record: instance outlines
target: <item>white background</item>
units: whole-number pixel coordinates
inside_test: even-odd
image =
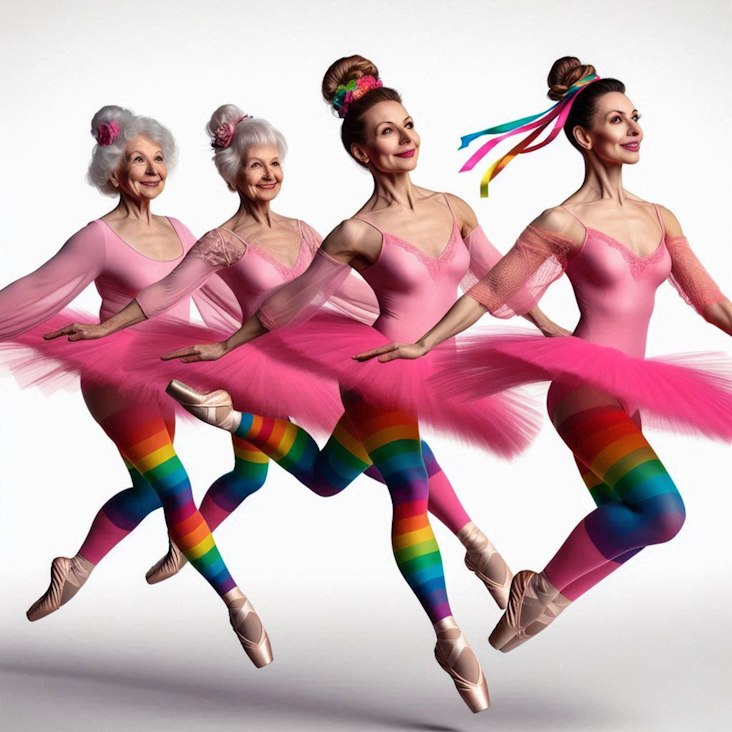
[[[277,662],[258,672],[240,651],[216,595],[191,571],[157,588],[145,585],[144,572],[166,547],[163,517],[156,514],[107,558],[72,605],[34,625],[23,614],[45,588],[51,558],[75,553],[99,505],[128,482],[123,464],[74,391],[45,397],[2,380],[0,532],[0,728],[7,730],[389,729],[614,730],[728,729],[730,626],[730,450],[724,445],[660,433],[649,435],[685,498],[689,518],[680,536],[668,545],[650,549],[582,599],[546,634],[512,655],[498,655],[484,640],[500,615],[474,577],[464,569],[459,544],[437,525],[454,612],[482,661],[492,690],[493,709],[473,718],[432,658],[432,631],[394,566],[389,539],[390,504],[385,490],[364,478],[334,501],[319,500],[274,466],[268,485],[216,534],[221,549],[238,582],[254,601],[272,637]],[[399,89],[423,139],[417,184],[457,193],[472,203],[492,240],[504,251],[531,217],[568,196],[581,183],[581,159],[564,140],[512,164],[493,185],[491,201],[477,199],[479,173],[457,176],[459,135],[547,108],[545,77],[554,59],[569,53],[626,82],[629,96],[644,115],[642,162],[625,174],[628,189],[675,212],[701,258],[726,292],[730,292],[730,11],[728,2],[512,2],[309,2],[45,2],[31,0],[0,12],[1,285],[44,263],[70,235],[111,206],[83,181],[90,152],[89,120],[102,104],[122,104],[169,125],[181,146],[180,164],[156,210],[179,218],[199,234],[230,216],[237,203],[214,170],[203,126],[217,105],[231,101],[279,126],[291,145],[277,211],[306,220],[323,233],[356,210],[370,193],[370,181],[340,148],[338,124],[318,96],[322,74],[333,60],[356,51],[375,60],[386,83]],[[515,569],[543,567],[571,528],[592,506],[568,453],[549,424],[525,457],[509,465],[435,438],[436,453],[476,522],[488,532]],[[663,286],[650,334],[649,355],[690,350],[729,350],[729,342]],[[183,425],[176,443],[199,499],[210,482],[231,465],[227,439],[212,429]],[[553,287],[542,306],[568,326],[578,317],[566,280]],[[91,288],[77,303],[93,309],[99,300]]]

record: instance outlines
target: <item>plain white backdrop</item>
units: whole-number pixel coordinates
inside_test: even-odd
[[[75,553],[99,505],[129,483],[121,460],[73,390],[49,397],[2,379],[0,531],[0,727],[5,730],[225,730],[468,729],[637,730],[729,729],[730,451],[727,446],[661,433],[648,433],[686,500],[688,520],[681,534],[668,545],[648,550],[582,599],[542,638],[511,655],[496,654],[484,640],[500,615],[477,580],[464,569],[458,542],[437,525],[453,609],[483,663],[492,691],[493,709],[473,718],[432,658],[432,629],[396,570],[390,550],[388,493],[364,478],[331,502],[312,495],[274,465],[267,486],[215,535],[228,564],[265,619],[277,659],[268,669],[256,671],[238,647],[216,595],[190,570],[160,587],[147,587],[143,574],[167,546],[162,514],[152,516],[103,562],[74,603],[34,626],[23,612],[45,590],[51,558]],[[625,172],[627,188],[676,212],[693,246],[726,293],[732,292],[730,241],[730,5],[725,1],[612,3],[558,2],[288,2],[56,2],[33,0],[0,10],[0,141],[0,286],[43,264],[70,235],[113,205],[83,182],[92,144],[88,123],[99,106],[118,103],[168,124],[180,144],[180,163],[155,211],[178,217],[199,235],[229,217],[237,204],[215,171],[203,127],[216,106],[230,101],[278,126],[291,144],[277,211],[304,219],[323,233],[356,210],[370,193],[370,179],[353,164],[340,146],[338,123],[319,98],[321,76],[332,60],[356,52],[375,60],[386,83],[399,89],[423,139],[417,184],[457,193],[473,204],[492,241],[505,251],[531,217],[568,196],[581,182],[581,160],[564,139],[511,165],[493,185],[490,201],[478,200],[479,173],[457,176],[459,135],[547,108],[545,77],[555,57],[572,54],[625,82],[645,130],[641,164]],[[476,522],[490,534],[514,569],[543,567],[571,528],[592,506],[568,453],[547,421],[541,436],[524,457],[509,466],[442,439],[432,439],[434,450]],[[659,290],[647,353],[730,349],[728,339],[696,316],[668,285]],[[231,466],[226,436],[204,426],[182,425],[176,443],[199,499],[212,480]],[[572,326],[578,317],[567,281],[556,284],[541,304],[558,322]],[[99,300],[91,287],[76,303],[94,310]]]

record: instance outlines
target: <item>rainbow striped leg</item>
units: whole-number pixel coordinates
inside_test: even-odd
[[[349,404],[346,413],[322,452],[306,431],[288,421],[243,413],[236,436],[252,444],[287,470],[318,495],[333,496],[341,491],[372,462],[385,480],[394,506],[392,541],[398,567],[420,601],[433,623],[451,614],[447,597],[440,553],[427,516],[429,489],[428,477],[422,454],[418,425],[415,420],[401,413],[383,414],[361,401]]]
[[[94,519],[87,536],[79,550],[78,554],[96,566],[116,545],[130,534],[151,512],[162,507],[162,502],[149,482],[122,456],[132,479],[132,487],[119,492],[103,505]]]
[[[596,576],[590,574],[612,562],[618,566],[643,547],[668,541],[676,535],[683,524],[685,515],[682,499],[669,475],[637,425],[617,403],[609,403],[574,412],[558,425],[559,434],[581,463],[603,482],[594,484],[594,492],[601,504],[578,525],[542,573],[556,587],[567,587],[584,578],[583,592],[591,587]]]
[[[222,559],[207,525],[194,503],[188,476],[174,449],[164,418],[156,407],[142,407],[138,405],[127,405],[100,420],[100,424],[127,459],[154,489],[162,503],[170,535],[186,557],[222,597],[237,587]]]
[[[256,492],[264,485],[268,474],[269,458],[252,444],[232,434],[235,462],[233,470],[217,479],[210,487],[205,495],[200,507],[200,511],[207,523],[212,532],[241,505],[243,501]]]

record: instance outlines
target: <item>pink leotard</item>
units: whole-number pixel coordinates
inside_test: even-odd
[[[612,237],[582,224],[585,229],[584,241],[579,247],[568,239],[529,227],[525,230],[512,250],[483,280],[469,290],[468,295],[479,301],[498,317],[508,317],[526,312],[534,306],[551,282],[557,279],[565,269],[576,296],[581,315],[574,336],[602,345],[614,347],[632,357],[644,357],[649,321],[653,311],[656,288],[669,278],[684,299],[700,313],[708,306],[725,298],[691,251],[684,237],[666,238],[660,214],[656,208],[660,224],[659,243],[655,250],[645,257],[639,257]],[[522,288],[527,297],[516,298],[517,288]]]
[[[374,292],[378,302],[379,316],[373,324],[375,329],[390,339],[410,341],[416,338],[443,316],[455,302],[459,285],[472,284],[485,274],[501,256],[479,227],[463,240],[449,201],[445,198],[453,220],[449,239],[443,252],[435,259],[403,239],[380,229],[365,219],[355,217],[381,232],[382,246],[376,261],[361,273]],[[339,286],[350,270],[348,264],[337,262],[321,251],[321,256],[298,282],[267,298],[260,309],[259,317],[269,330],[274,330],[293,321],[299,312],[313,302],[328,300],[334,288]]]
[[[35,271],[0,290],[0,311],[2,315],[0,327],[0,340],[9,340],[44,322],[61,310],[93,281],[101,297],[100,320],[108,319],[120,310],[144,288],[170,273],[183,259],[196,241],[192,233],[176,219],[168,218],[181,243],[181,254],[173,260],[159,261],[143,255],[125,242],[102,220],[95,220],[72,236],[55,256]],[[194,300],[204,319],[219,322],[214,315],[217,308],[223,306],[234,316],[238,311],[238,304],[224,283],[213,283],[209,288],[194,295]],[[185,320],[189,319],[189,302],[182,301],[168,310],[167,314]]]

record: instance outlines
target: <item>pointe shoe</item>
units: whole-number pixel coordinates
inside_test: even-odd
[[[156,584],[176,575],[188,562],[187,558],[185,557],[173,541],[169,538],[169,549],[166,555],[150,568],[146,574],[146,579],[149,584]]]
[[[258,668],[266,666],[272,662],[273,656],[269,638],[263,625],[251,603],[246,597],[242,597],[228,604],[231,624],[242,646],[252,662]],[[246,619],[253,614],[259,622],[260,632],[258,640],[253,640],[244,635],[244,627]]]
[[[53,560],[51,567],[51,581],[49,587],[42,597],[33,604],[26,614],[29,621],[34,622],[54,612],[73,598],[85,583],[93,570],[95,565],[77,554],[74,558],[58,557]]]
[[[465,563],[468,569],[474,572],[477,576],[483,582],[496,603],[502,610],[507,607],[510,586],[512,581],[513,575],[505,561],[492,543],[474,523],[470,522],[458,532],[457,537],[466,548]]]
[[[500,650],[511,640],[530,625],[539,619],[544,610],[559,593],[549,581],[543,573],[536,573],[525,569],[514,576],[511,586],[507,608],[489,638],[489,642],[496,650]]]
[[[172,380],[165,391],[190,413],[199,419],[219,428],[233,432],[237,429],[240,419],[238,413],[234,411],[231,397],[225,390],[218,390],[207,393],[200,392],[184,383],[177,380]]]
[[[547,628],[571,603],[571,601],[559,594],[544,610],[539,619],[532,623],[527,627],[519,632],[513,639],[500,648],[501,652],[507,653],[520,646],[528,640],[534,637]]]
[[[449,630],[460,630],[454,619],[450,616],[437,622],[434,626],[438,636],[434,653],[439,666],[453,679],[456,688],[461,697],[474,714],[489,708],[490,704],[489,694],[486,679],[476,659],[476,664],[478,668],[478,678],[474,681],[470,681],[457,672],[455,666],[462,653],[466,651],[474,655],[462,632],[454,638],[444,637]]]

